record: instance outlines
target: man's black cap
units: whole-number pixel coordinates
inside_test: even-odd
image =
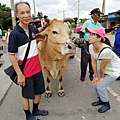
[[[100,10],[99,8],[96,8],[92,10],[90,15],[95,14],[95,13],[99,15],[102,14],[103,14]]]

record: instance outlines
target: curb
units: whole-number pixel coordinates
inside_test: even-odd
[[[10,67],[10,62],[7,54],[6,54],[2,56],[1,60],[5,62],[3,64],[0,68],[0,105],[1,107],[2,103],[6,96],[12,84],[12,82],[9,78],[4,72],[4,69],[8,67],[9,65]]]

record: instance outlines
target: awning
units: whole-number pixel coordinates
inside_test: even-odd
[[[11,12],[7,12],[3,11],[1,12],[0,13],[0,17],[7,16],[11,16]]]

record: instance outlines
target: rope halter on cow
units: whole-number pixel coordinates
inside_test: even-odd
[[[46,28],[47,33],[45,37],[47,41],[45,42],[50,42],[57,45],[61,45],[64,46],[65,50],[65,52],[62,51],[62,55],[67,54],[71,53],[69,52],[73,50],[71,49],[75,47],[72,46],[76,46],[75,45],[71,39],[70,38],[68,29],[65,29],[68,31],[64,31],[61,27],[56,24],[55,23],[55,28],[54,29]],[[38,48],[38,49],[44,56],[48,57],[48,59],[50,58],[46,55],[45,55],[43,51]],[[52,58],[52,61],[57,61],[56,59],[54,60]]]

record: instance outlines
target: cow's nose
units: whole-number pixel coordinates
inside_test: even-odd
[[[72,48],[69,44],[68,47],[69,49],[73,49]]]

